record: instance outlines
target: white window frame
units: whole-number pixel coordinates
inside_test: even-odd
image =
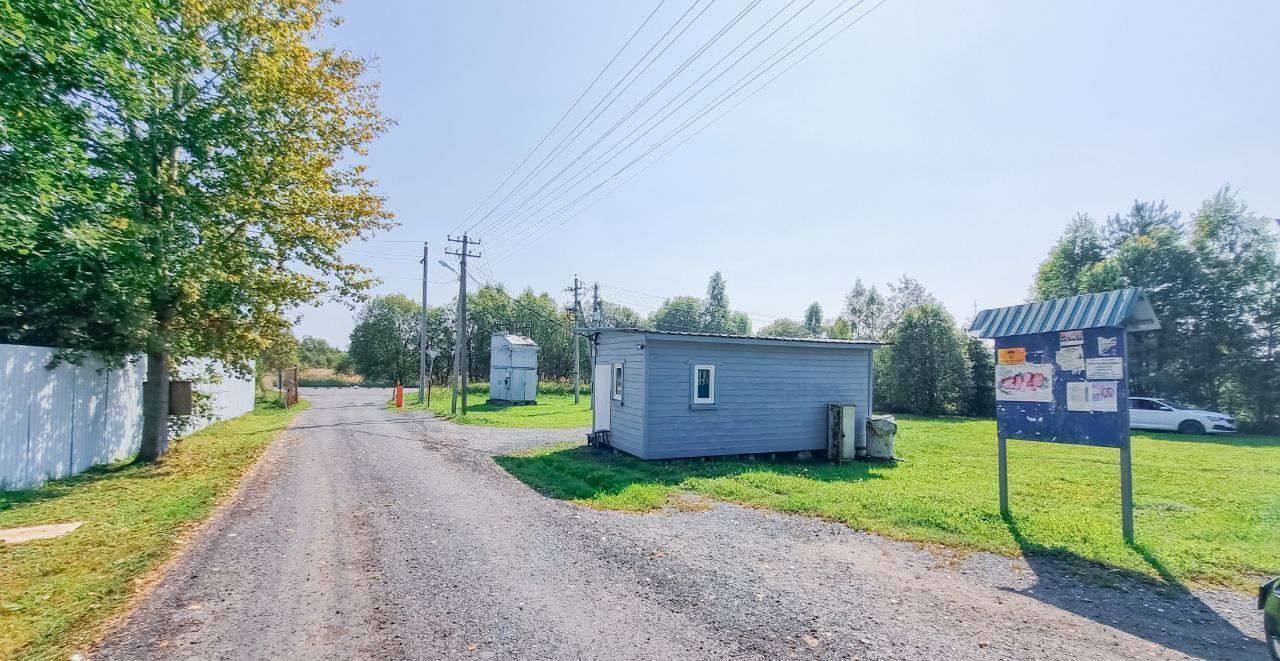
[[[696,405],[706,405],[715,403],[716,389],[716,365],[701,364],[693,366],[692,379],[692,402]],[[710,374],[709,385],[709,397],[704,398],[698,397],[698,377],[699,371],[707,370]]]
[[[612,370],[613,379],[612,388],[612,400],[622,401],[623,397],[623,389],[624,363],[612,363]]]

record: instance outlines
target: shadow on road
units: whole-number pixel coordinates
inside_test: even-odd
[[[1014,517],[1006,514],[1003,518],[1037,579],[1035,585],[1019,590],[1009,590],[1196,658],[1216,659],[1267,658],[1264,642],[1247,635],[1217,613],[1180,582],[1149,548],[1139,543],[1130,547],[1148,563],[1161,579],[1126,570],[1106,568],[1060,547],[1049,547],[1028,540],[1020,530]],[[1099,584],[1108,590],[1104,599],[1097,599]]]

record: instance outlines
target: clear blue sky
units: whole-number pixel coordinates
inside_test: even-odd
[[[533,231],[496,246],[503,233],[480,230],[487,269],[511,291],[529,286],[562,299],[572,276],[653,295],[703,294],[710,273],[723,271],[732,307],[752,312],[757,327],[777,316],[799,317],[807,303],[818,300],[833,318],[856,277],[881,285],[908,273],[933,290],[960,320],[977,308],[1020,303],[1047,250],[1076,211],[1102,217],[1128,208],[1134,198],[1163,200],[1188,214],[1221,185],[1230,183],[1259,213],[1280,217],[1280,4],[1270,0],[1223,2],[952,2],[941,0],[891,0],[648,170],[553,232]],[[351,247],[350,255],[385,280],[376,291],[419,295],[418,240],[432,243],[431,303],[448,302],[458,287],[436,263],[447,237],[541,138],[656,6],[658,1],[388,1],[341,4],[345,24],[327,34],[327,42],[379,60],[372,74],[382,85],[382,110],[399,123],[372,147],[368,163],[400,225],[374,242]],[[539,179],[539,185],[663,80],[748,3],[719,0]],[[815,0],[813,5],[654,133],[528,222],[526,228],[620,167],[840,0]],[[786,3],[764,0],[616,133],[566,174],[573,173],[690,82]],[[534,163],[607,91],[694,0],[667,0]],[[306,310],[297,330],[345,346],[354,314],[338,304]],[[645,160],[584,200],[588,203],[643,165]],[[808,2],[800,0],[755,39]],[[657,300],[625,292],[616,297],[644,303]]]

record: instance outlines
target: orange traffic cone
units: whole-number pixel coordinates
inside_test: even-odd
[[[403,387],[398,380],[395,389],[395,404],[397,408],[402,408],[404,405],[404,391]]]

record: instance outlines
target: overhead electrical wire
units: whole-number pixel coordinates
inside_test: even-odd
[[[703,54],[759,4],[762,0],[753,0],[691,55],[686,58],[683,62],[660,83],[575,157],[563,166],[535,191],[494,221],[484,232],[491,235],[508,220],[538,196],[548,186],[555,182],[561,175],[589,153],[636,113],[650,100],[682,73],[699,57]],[[797,0],[791,0],[788,6]]]
[[[597,119],[604,112],[642,75],[654,61],[661,57],[688,27],[687,25],[676,37],[666,44],[649,63],[606,104],[605,102],[623,82],[627,80],[635,70],[666,38],[675,28],[681,24],[691,11],[700,4],[702,0],[696,0],[663,34],[631,67],[578,123],[539,163],[530,173],[526,174],[519,184],[485,214],[468,228],[469,232],[476,228],[512,197],[525,187],[531,179],[535,177],[543,171],[550,160],[557,156]],[[699,17],[715,0],[711,0],[695,18]]]
[[[492,281],[484,281],[479,279],[471,282],[477,286],[477,292],[469,292],[473,294],[477,293],[481,287],[486,287],[493,291],[500,293],[516,305],[529,311],[541,317],[571,335],[578,334],[585,337],[587,334],[575,332],[571,326],[565,324],[559,320],[549,316],[542,310],[537,309],[514,297]]]
[[[528,212],[528,214],[536,214],[550,204],[564,195],[574,185],[581,182],[580,176],[641,129],[692,88],[709,75],[727,59],[740,49],[794,4],[798,0],[791,0],[731,48],[696,78],[638,125],[589,163],[575,172],[567,181],[558,185],[551,193],[560,192],[547,200],[542,206]],[[755,4],[748,6],[696,53],[685,61],[677,71],[640,101],[622,118],[616,122],[608,131],[580,153],[529,197],[524,200],[516,209],[522,208],[553,183],[570,167],[577,163],[624,122],[640,109],[677,74],[683,71],[689,64],[742,18]],[[719,74],[682,103],[674,110],[639,136],[637,140],[652,132],[660,124],[698,95],[709,85],[713,83],[739,63],[743,59],[814,4],[815,0],[809,0],[805,5],[775,28]],[[500,222],[487,231],[491,232],[504,223]],[[596,168],[585,175],[589,176],[601,168]],[[522,213],[527,223],[528,215]],[[619,153],[605,163],[612,161]],[[524,223],[517,223],[517,227]]]
[[[732,84],[711,102],[705,105],[690,118],[674,130],[670,132],[656,144],[651,147],[649,151],[659,146],[676,135],[720,104],[758,78],[760,74],[750,77],[754,74],[763,66],[773,60],[769,67],[773,66],[787,57],[799,47],[818,34],[827,29],[838,20],[866,0],[859,0],[831,21],[808,37],[805,41],[788,51],[780,57],[775,60],[774,57],[781,53],[789,46],[807,33],[829,16],[847,0],[842,0],[842,2],[834,6],[786,43],[769,55],[754,68],[737,81]],[[575,177],[576,181],[572,180],[560,186],[561,192],[553,197],[540,207],[533,212],[535,213],[545,208],[552,202],[561,197],[579,183],[585,180],[621,155],[629,148],[634,145],[699,95],[704,90],[731,70],[747,56],[775,34],[783,27],[810,6],[816,0],[812,0],[754,45],[751,49],[744,53],[728,67],[723,70],[712,79],[706,83],[696,92],[652,126],[623,147],[622,149],[590,171],[583,174],[581,169]],[[611,148],[586,167],[592,166],[610,153],[614,149]],[[513,240],[515,234],[510,234],[504,239]],[[518,227],[528,222],[532,218],[526,218]],[[707,71],[712,71],[721,62],[718,62]],[[647,151],[638,158],[642,158],[648,153]],[[503,239],[499,239],[496,243],[501,244]],[[631,132],[632,134],[641,127],[639,127]],[[690,86],[697,83],[696,79]],[[616,148],[621,141],[613,146]],[[660,109],[656,112],[660,113],[663,109]],[[668,102],[669,105],[675,98]],[[731,51],[726,57],[733,52]],[[745,39],[742,43],[746,43]]]
[[[499,240],[494,244],[509,243],[537,228],[539,224],[554,222],[556,214],[563,212],[645,157],[655,149],[668,141],[758,79],[865,1],[860,0],[855,4],[766,66],[763,62],[770,62],[768,58],[745,76],[741,83],[732,85],[716,99],[706,105],[697,113],[639,156],[571,202],[544,217],[532,226]],[[527,246],[574,218],[662,159],[762,90],[836,37],[863,20],[888,0],[880,1],[829,36],[721,113],[684,138],[673,147],[597,199],[571,215],[565,217],[538,236],[526,239],[494,259],[494,263]]]
[[[472,219],[478,211],[482,208],[496,195],[542,146],[569,116],[578,105],[644,28],[667,0],[659,0],[659,2],[601,70],[579,96],[548,131],[521,161],[487,197],[466,217],[449,232],[454,233]]]

